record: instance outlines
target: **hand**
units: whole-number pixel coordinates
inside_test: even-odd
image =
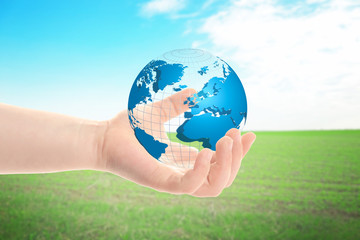
[[[193,149],[189,148],[182,148],[182,151],[190,151],[191,159],[195,159],[194,168],[184,171],[179,171],[164,164],[153,158],[143,147],[138,141],[130,125],[127,112],[123,111],[117,115],[114,119],[103,123],[106,129],[101,146],[101,156],[99,160],[98,169],[111,172],[141,185],[149,187],[163,192],[167,192],[175,194],[187,194],[200,197],[209,197],[218,196],[225,187],[229,187],[234,180],[241,165],[241,161],[250,148],[256,137],[255,134],[251,132],[241,136],[239,129],[232,129],[227,132],[226,135],[217,142],[215,152],[209,149],[204,149],[199,153]],[[187,89],[154,104],[149,108],[159,112],[151,116],[160,115],[159,119],[154,119],[150,122],[159,122],[163,123],[174,117],[179,115],[188,109],[187,105],[181,106],[173,103],[177,100],[184,98],[194,93],[192,89]],[[172,160],[176,161],[179,156],[175,156]],[[161,137],[168,141],[165,135]],[[146,106],[142,111],[146,112]],[[169,113],[169,109],[174,109]]]

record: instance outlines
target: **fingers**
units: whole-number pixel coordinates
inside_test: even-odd
[[[175,117],[188,110],[189,109],[189,105],[184,103],[187,98],[193,96],[196,92],[196,90],[191,88],[187,88],[162,100],[153,104],[153,107],[157,108],[160,110],[161,114],[161,122],[165,122]]]
[[[232,152],[232,164],[231,175],[228,182],[226,187],[229,187],[233,182],[240,168],[242,159],[246,154],[255,140],[256,139],[256,135],[254,133],[250,132],[245,134],[241,137],[240,131],[236,129],[232,129],[228,131],[226,135],[232,138],[234,142]]]
[[[209,183],[211,187],[211,192],[218,196],[226,185],[230,177],[231,172],[232,152],[233,145],[233,141],[230,137],[226,136],[219,140],[216,146],[216,163],[212,166],[211,171],[209,177]]]
[[[175,194],[190,194],[197,190],[206,180],[206,178],[208,175],[210,167],[210,162],[213,152],[209,149],[203,149],[198,155],[193,169],[186,171],[184,175],[181,171],[178,171],[162,164],[160,164],[156,170],[152,175],[152,179],[156,180],[149,186],[159,191],[167,192]]]
[[[212,157],[213,153],[210,149],[203,149],[198,155],[197,159],[192,170],[187,171],[182,179],[181,183],[183,192],[186,193],[190,194],[194,192],[203,184],[205,180],[208,175],[210,168],[210,161]]]
[[[251,132],[246,134],[241,137],[239,130],[233,129],[228,132],[224,137],[220,139],[216,145],[216,152],[214,153],[209,149],[203,149],[197,156],[193,169],[187,171],[184,175],[161,164],[158,168],[157,171],[152,174],[152,178],[156,179],[156,184],[151,186],[156,189],[176,194],[188,194],[200,197],[216,197],[222,192],[224,188],[231,185],[235,178],[241,164],[241,160],[249,150],[256,137],[254,133]]]
[[[241,138],[240,130],[234,128],[229,130],[226,134],[226,136],[232,137],[233,141],[232,155],[231,172],[230,177],[227,183],[226,187],[230,186],[234,180],[240,168],[242,159],[243,157],[243,148]]]
[[[218,196],[222,191],[226,185],[230,177],[231,172],[232,152],[233,140],[229,136],[225,136],[219,140],[216,146],[216,152],[213,156],[213,160],[215,158],[214,162],[211,166],[207,181],[207,184],[205,184],[192,195],[205,197],[214,196]]]
[[[243,153],[242,157],[244,157],[247,153],[254,142],[256,138],[256,136],[253,132],[249,132],[249,133],[244,134],[241,139],[243,147]]]

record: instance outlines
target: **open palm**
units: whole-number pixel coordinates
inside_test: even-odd
[[[150,155],[137,140],[129,122],[127,112],[123,111],[113,119],[107,122],[107,130],[104,136],[104,142],[102,148],[101,164],[105,170],[113,173],[137,183],[161,191],[176,194],[187,194],[201,197],[218,196],[224,188],[230,186],[235,178],[240,167],[242,159],[250,148],[255,139],[255,134],[251,132],[241,136],[239,129],[230,129],[223,138],[218,141],[216,145],[216,152],[206,148],[199,152],[195,149],[177,143],[171,142],[171,146],[167,148],[165,153],[167,164],[172,165],[177,165],[185,153],[191,163],[194,167],[187,170],[178,170],[161,163]],[[170,143],[170,141],[164,130],[164,123],[188,110],[188,106],[179,102],[194,94],[194,89],[186,89],[161,101],[143,106],[139,109],[134,110],[134,114],[143,114],[143,118],[152,121],[143,121],[141,128],[156,130],[151,134],[165,143]]]

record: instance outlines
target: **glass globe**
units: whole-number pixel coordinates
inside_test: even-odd
[[[151,61],[140,71],[133,84],[129,95],[128,112],[130,123],[139,142],[154,158],[163,163],[176,168],[192,168],[199,150],[203,148],[209,148],[215,151],[216,143],[230,128],[242,128],[245,124],[247,116],[247,103],[244,88],[239,78],[232,68],[223,60],[205,51],[198,49],[179,49],[165,53],[161,56]]]

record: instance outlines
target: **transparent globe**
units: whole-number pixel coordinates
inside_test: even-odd
[[[215,151],[216,143],[230,128],[243,128],[246,122],[247,114],[247,104],[245,92],[242,83],[232,68],[220,58],[200,49],[179,49],[165,53],[160,57],[149,62],[141,71],[136,78],[130,91],[128,107],[128,112],[130,123],[138,140],[145,149],[157,160],[172,167],[183,169],[192,168],[199,150],[203,148],[209,148]]]

